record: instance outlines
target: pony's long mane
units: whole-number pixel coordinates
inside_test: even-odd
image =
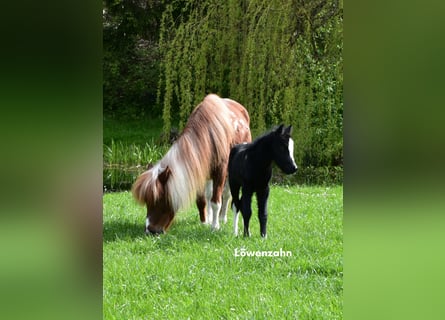
[[[193,111],[182,133],[166,154],[154,167],[140,175],[134,184],[132,190],[134,197],[142,204],[156,202],[164,192],[171,208],[176,212],[181,208],[189,206],[194,199],[197,192],[203,192],[206,182],[209,178],[213,165],[221,163],[228,157],[235,129],[231,122],[231,112],[226,105],[232,101],[228,99],[222,99],[216,95],[211,94],[207,96]],[[158,178],[168,166],[171,171],[171,176],[167,180],[165,186],[158,182]]]

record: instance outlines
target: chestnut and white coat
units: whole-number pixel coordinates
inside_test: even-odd
[[[250,120],[247,110],[240,104],[234,100],[221,98],[214,94],[209,94],[192,112],[182,133],[162,159],[139,176],[133,185],[132,192],[136,200],[147,207],[147,215],[145,229],[146,233],[156,234],[163,233],[169,228],[177,212],[182,208],[188,207],[195,198],[199,213],[201,222],[207,223],[211,221],[212,229],[219,229],[219,214],[222,207],[221,219],[225,222],[230,194],[227,187],[223,198],[224,187],[227,176],[228,161],[231,148],[236,144],[251,141]],[[210,206],[206,205],[210,199]],[[206,188],[208,195],[206,200]]]

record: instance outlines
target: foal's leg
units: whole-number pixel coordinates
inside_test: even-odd
[[[243,216],[244,228],[244,236],[246,236],[250,237],[249,224],[250,219],[252,214],[251,205],[251,203],[253,192],[249,190],[245,190],[245,188],[244,187],[242,191],[241,204],[241,211]]]
[[[231,181],[229,176],[230,193],[231,191],[232,201],[232,209],[234,213],[234,233],[236,237],[238,234],[238,220],[239,214],[241,207],[241,203],[239,199],[239,194],[240,188],[241,186],[233,180],[232,179]]]
[[[269,194],[269,186],[266,186],[266,188],[262,190],[257,190],[256,194],[258,207],[258,214],[260,225],[260,232],[262,237],[266,238],[267,236],[266,225],[267,227],[267,202]]]

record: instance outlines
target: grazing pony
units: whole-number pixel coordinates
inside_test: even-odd
[[[228,158],[232,146],[246,141],[251,142],[251,136],[249,127],[250,121],[248,113],[242,105],[232,99],[223,99],[211,93],[193,110],[183,131],[163,158],[157,163],[139,176],[133,185],[132,192],[136,200],[147,207],[147,214],[145,232],[153,234],[164,233],[170,226],[176,213],[179,209],[188,207],[195,198],[199,210],[201,222],[208,222],[212,216],[212,229],[219,229],[218,215],[222,205],[222,195],[227,174]],[[207,182],[207,189],[212,189],[211,196],[211,205],[206,208],[206,184],[207,180],[212,180],[212,186]],[[226,221],[225,212],[221,212],[221,217]]]
[[[269,194],[269,184],[272,174],[272,162],[274,161],[284,173],[289,174],[296,172],[297,166],[295,163],[293,153],[294,143],[291,137],[292,129],[292,125],[286,128],[282,125],[276,129],[256,139],[253,143],[240,144],[233,147],[230,153],[228,170],[230,189],[233,203],[232,207],[235,214],[234,221],[234,234],[238,235],[238,220],[239,210],[242,213],[244,225],[244,236],[250,236],[249,223],[252,212],[251,207],[251,201],[253,193],[256,193],[261,236],[266,238],[267,212],[267,202]],[[242,196],[239,200],[239,193],[241,187],[242,189]]]

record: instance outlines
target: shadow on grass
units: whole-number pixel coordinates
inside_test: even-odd
[[[198,217],[194,218],[190,217],[179,221],[175,221],[166,234],[155,236],[145,234],[145,226],[143,222],[139,223],[124,221],[115,221],[105,222],[103,226],[103,242],[108,243],[120,240],[132,240],[146,237],[154,239],[159,239],[161,244],[167,245],[176,242],[203,242],[211,240],[217,240],[231,235],[231,227],[227,224],[223,225],[219,231],[212,231],[209,225],[201,223]]]
[[[103,226],[103,242],[107,243],[119,240],[124,240],[140,238],[145,236],[144,229],[144,223],[137,223],[125,221],[112,221],[110,222],[105,222]]]

